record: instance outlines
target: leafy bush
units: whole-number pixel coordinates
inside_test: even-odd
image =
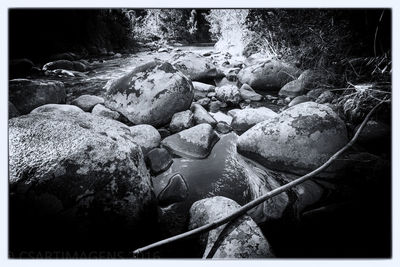
[[[243,50],[248,43],[246,37],[248,34],[248,30],[245,23],[250,10],[246,9],[212,9],[208,15],[207,14],[206,19],[210,24],[210,32],[213,39],[217,41],[215,46],[216,50],[226,52],[233,54],[242,54]]]
[[[189,41],[193,40],[193,35],[197,32],[196,10],[184,9],[148,9],[144,10],[140,10],[133,13],[132,19],[135,38],[138,40],[146,42],[147,41],[161,40],[168,41]]]

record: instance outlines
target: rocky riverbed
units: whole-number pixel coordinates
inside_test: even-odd
[[[32,64],[26,74],[9,81],[10,238],[12,250],[16,253],[26,250],[51,251],[111,251],[115,257],[130,257],[134,249],[160,239],[192,229],[213,221],[271,190],[315,169],[349,141],[358,124],[348,119],[338,103],[339,96],[332,91],[310,87],[315,76],[312,71],[299,69],[294,65],[256,55],[246,58],[214,51],[211,46],[165,47],[155,51],[146,51],[133,54],[115,54],[94,58],[81,58],[72,53],[38,67]],[[318,176],[267,201],[241,218],[228,233],[218,228],[207,234],[161,248],[142,257],[212,257],[216,258],[295,257],[363,255],[362,245],[369,235],[379,236],[379,230],[388,226],[370,216],[386,216],[390,202],[390,148],[390,126],[378,118],[368,123],[359,143]],[[14,70],[20,70],[29,63],[15,63]],[[367,196],[378,187],[379,192],[374,200]],[[373,225],[378,233],[364,232]],[[359,226],[364,220],[370,220],[369,226]],[[352,254],[345,249],[356,246]],[[377,238],[383,242],[387,236]]]

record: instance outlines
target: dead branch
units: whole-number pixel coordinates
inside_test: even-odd
[[[267,200],[296,186],[306,181],[320,173],[324,170],[334,161],[345,151],[351,147],[356,141],[362,130],[375,110],[383,103],[388,101],[382,101],[375,106],[371,110],[367,115],[357,131],[351,140],[343,147],[332,156],[322,165],[316,169],[311,172],[288,183],[271,191],[260,197],[248,203],[240,208],[236,211],[229,215],[213,222],[175,236],[156,242],[144,247],[137,249],[132,254],[137,255],[144,252],[154,248],[187,238],[192,236],[201,234],[209,231],[229,222],[234,219],[244,214],[251,209],[259,205]]]

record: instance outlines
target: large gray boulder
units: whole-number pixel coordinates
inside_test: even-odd
[[[260,107],[258,108],[246,108],[242,110],[238,110],[238,111],[234,113],[233,119],[231,125],[234,130],[241,133],[246,131],[258,123],[271,118],[275,117],[277,114],[273,111],[265,107]]]
[[[120,119],[120,115],[118,112],[111,110],[107,108],[103,105],[102,104],[98,104],[94,106],[91,113],[98,116],[102,116],[108,118],[116,120],[118,120]]]
[[[270,91],[271,90],[278,90],[282,88],[285,84],[297,78],[301,74],[300,70],[295,67],[281,61],[273,60],[267,60],[246,67],[241,70],[238,74],[239,81],[243,84],[247,84],[251,87],[256,90]]]
[[[197,100],[201,99],[207,96],[209,94],[207,93],[214,92],[215,90],[215,86],[208,84],[194,81],[193,83],[194,91],[194,99]]]
[[[128,127],[119,122],[85,113],[48,112],[26,115],[9,120],[9,194],[10,222],[13,226],[10,236],[15,244],[23,246],[27,245],[29,249],[36,249],[42,245],[50,249],[71,245],[75,248],[98,249],[115,248],[115,241],[121,244],[136,243],[141,234],[141,223],[148,223],[146,215],[153,203],[150,177],[145,165],[141,149],[133,140]]]
[[[223,86],[215,88],[216,98],[221,101],[226,103],[237,104],[240,102],[241,98],[241,96],[238,88],[234,85],[223,85]]]
[[[261,101],[263,97],[263,96],[255,92],[249,85],[245,84],[243,84],[239,90],[241,98],[244,100],[257,101]]]
[[[191,52],[186,52],[188,53],[179,54],[174,57],[174,62],[171,64],[183,73],[193,81],[208,82],[212,81],[215,79],[220,78],[224,76],[223,72],[217,70],[210,59]]]
[[[63,83],[59,81],[43,80],[15,79],[9,81],[9,99],[15,106],[21,114],[27,114],[31,111],[37,107],[47,104],[64,104],[66,100],[66,91]]]
[[[187,111],[182,111],[174,114],[172,118],[170,123],[169,128],[172,133],[174,133],[190,128],[195,125],[194,124],[194,120],[193,113],[189,110],[185,110]]]
[[[62,59],[54,61],[50,62],[49,62],[44,65],[42,69],[45,71],[58,69],[73,70],[74,70],[74,65],[72,61],[63,59]]]
[[[347,132],[345,124],[333,110],[327,106],[311,102],[306,102],[294,106],[288,109],[277,116],[259,123],[254,126],[240,136],[238,143],[238,151],[243,154],[254,159],[268,168],[276,170],[289,172],[301,175],[305,174],[315,169],[324,163],[336,152],[348,142]],[[328,176],[332,174],[329,169],[320,176]]]
[[[104,103],[104,99],[101,97],[93,95],[82,95],[72,101],[71,104],[76,106],[87,112],[91,112],[95,105],[96,106],[98,104],[102,104]]]
[[[289,82],[283,86],[279,92],[279,96],[289,97],[293,98],[301,95],[305,93],[305,91],[312,82],[314,74],[311,70],[306,70],[296,79],[292,81]]]
[[[204,158],[208,156],[211,150],[214,145],[219,139],[213,129],[208,123],[203,123],[182,131],[173,135],[167,137],[161,142],[162,146],[168,149],[174,154],[191,158]]]
[[[232,119],[232,117],[220,111],[214,113],[212,112],[208,113],[218,122],[223,122],[229,125],[231,125]]]
[[[302,96],[298,96],[293,99],[288,105],[288,107],[291,107],[304,102],[308,102],[311,101],[311,98],[305,95],[300,95]]]
[[[61,104],[47,104],[36,108],[30,112],[31,114],[47,112],[66,112],[79,113],[83,113],[84,111],[78,107],[73,105]]]
[[[140,66],[136,68],[128,74],[116,80],[108,82],[105,87],[107,90],[105,97],[105,106],[122,114],[134,124],[150,124],[154,126],[161,126],[169,122],[173,115],[178,112],[189,108],[193,98],[193,87],[191,81],[186,78],[182,73],[174,68],[171,64],[164,62],[158,62],[154,61]]]
[[[150,151],[150,150],[159,146],[161,139],[160,133],[159,133],[157,129],[150,125],[142,124],[138,125],[136,125],[129,128],[134,141],[135,142],[141,147],[144,154],[145,154]]]
[[[225,224],[204,234],[199,237],[199,242],[203,252],[203,258],[270,258],[274,256],[269,243],[255,222],[247,214],[237,218],[233,224]],[[241,206],[234,201],[225,197],[219,196],[203,199],[198,201],[193,204],[190,210],[190,215],[189,230],[194,229],[222,218],[229,215],[240,208]]]
[[[192,111],[195,123],[196,124],[208,123],[209,124],[213,127],[215,127],[217,123],[217,122],[201,105],[193,103],[191,107],[191,111]]]

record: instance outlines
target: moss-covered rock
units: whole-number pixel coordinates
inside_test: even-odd
[[[199,240],[201,246],[204,250],[203,257],[212,258],[269,258],[274,257],[269,243],[256,224],[248,215],[244,215],[235,220],[230,223],[223,225],[200,236]],[[220,196],[210,198],[204,199],[198,201],[193,204],[190,210],[190,218],[189,229],[193,229],[215,221],[221,218],[229,215],[241,207],[233,200]]]
[[[122,114],[134,124],[149,124],[155,126],[161,126],[169,122],[173,115],[177,112],[185,110],[189,108],[193,99],[193,87],[190,80],[170,64],[165,62],[158,62],[154,61],[140,66],[136,68],[128,74],[116,80],[108,82],[106,86],[107,92],[105,96],[105,106]]]
[[[312,102],[305,102],[292,107],[273,118],[264,121],[257,124],[241,135],[238,142],[238,151],[252,158],[271,169],[290,172],[301,175],[309,172],[315,169],[324,163],[336,152],[348,142],[347,132],[345,124],[332,109],[326,106]],[[324,175],[328,175],[328,169]]]
[[[243,84],[247,84],[256,90],[261,90],[265,91],[274,90],[278,90],[282,88],[285,84],[297,78],[301,74],[300,70],[295,67],[283,62],[275,60],[267,60],[262,62],[257,63],[244,68],[238,73],[238,77],[239,81]]]
[[[9,81],[9,99],[15,106],[21,114],[27,114],[31,111],[37,107],[47,104],[61,104],[65,103],[66,99],[66,91],[63,83],[59,81],[43,80],[15,79]]]
[[[16,247],[33,250],[46,248],[53,250],[59,248],[79,250],[83,248],[91,250],[121,247],[115,245],[117,241],[124,245],[140,243],[137,235],[143,230],[136,228],[146,220],[145,216],[153,202],[149,173],[146,168],[140,147],[134,142],[128,127],[119,122],[85,113],[48,112],[26,115],[9,120],[9,186],[10,222],[11,226],[10,237]]]

